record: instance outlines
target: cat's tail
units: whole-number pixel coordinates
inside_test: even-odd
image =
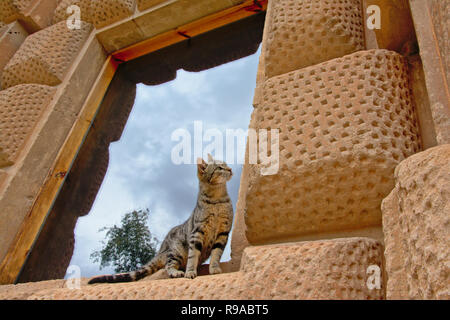
[[[148,263],[139,269],[138,270],[125,273],[121,273],[112,275],[103,275],[94,277],[89,280],[88,284],[103,283],[131,282],[139,280],[145,277],[154,273],[160,269],[164,267],[165,263],[163,255],[157,255]]]

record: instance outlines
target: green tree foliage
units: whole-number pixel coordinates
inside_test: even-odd
[[[105,238],[106,242],[102,241],[103,246],[101,250],[93,252],[90,256],[93,262],[100,262],[100,269],[106,266],[114,266],[116,273],[132,271],[137,269],[152,259],[156,253],[156,248],[158,241],[151,233],[147,225],[149,214],[149,209],[127,212],[122,219],[119,227],[115,225],[112,227],[104,227],[98,232],[107,231]]]

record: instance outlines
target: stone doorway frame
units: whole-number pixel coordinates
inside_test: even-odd
[[[45,181],[42,185],[38,195],[25,219],[22,223],[20,229],[0,265],[0,284],[17,283],[20,274],[43,228],[62,187],[98,113],[107,92],[120,65],[159,50],[231,24],[266,11],[268,0],[256,1],[251,0],[204,17],[133,45],[124,48],[109,54],[88,95],[79,114],[57,156]]]

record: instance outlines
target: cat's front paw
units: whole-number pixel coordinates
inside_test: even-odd
[[[193,271],[188,271],[185,273],[185,277],[191,279],[195,279],[193,278],[197,277],[197,272]]]
[[[168,273],[171,278],[180,278],[184,277],[185,273],[183,271],[179,270],[172,270],[168,271]]]
[[[222,273],[222,272],[221,268],[217,265],[218,266],[214,266],[210,265],[209,272],[210,275],[218,274]]]

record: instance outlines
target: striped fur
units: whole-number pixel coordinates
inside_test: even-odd
[[[197,277],[197,267],[210,257],[209,274],[221,273],[219,262],[228,239],[233,219],[233,207],[226,188],[226,182],[230,180],[232,175],[231,169],[224,163],[215,160],[209,155],[208,164],[202,159],[198,159],[197,174],[199,181],[199,192],[196,206],[190,217],[182,224],[171,229],[164,240],[158,253],[151,261],[141,268],[135,271],[111,275],[105,275],[92,278],[88,283],[108,283],[136,281],[155,272],[160,269],[165,268],[169,276],[173,278],[184,277],[191,279]]]

